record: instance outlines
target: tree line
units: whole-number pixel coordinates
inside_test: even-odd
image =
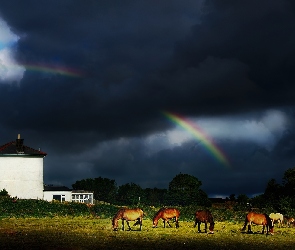
[[[266,186],[264,193],[251,199],[253,204],[259,207],[271,207],[274,211],[279,212],[283,214],[295,214],[295,167],[287,170],[284,173],[281,183],[278,182],[273,178],[269,180]]]
[[[86,190],[94,192],[94,199],[97,200],[119,205],[137,205],[138,203],[151,206],[161,206],[178,205],[182,206],[195,205],[210,207],[212,203],[207,194],[201,189],[202,183],[197,177],[187,174],[179,173],[170,181],[168,189],[150,188],[142,188],[138,185],[134,183],[129,183],[119,186],[116,184],[115,180],[100,177],[96,178],[90,178],[77,181],[72,185],[73,189],[79,190],[80,189]],[[264,193],[251,198],[244,194],[240,194],[236,197],[234,193],[228,196],[225,200],[236,202],[239,207],[244,206],[242,207],[250,206],[260,208],[270,208],[274,211],[286,214],[295,214],[295,167],[285,171],[281,183],[278,183],[274,178],[269,180],[266,186]]]
[[[201,188],[202,182],[197,178],[191,175],[180,173],[173,178],[169,184],[169,189],[149,188],[145,188],[145,189],[134,183],[128,183],[117,187],[115,180],[100,177],[84,179],[77,181],[72,185],[73,189],[78,190],[84,190],[93,191],[95,200],[107,202],[112,204],[123,205],[137,205],[138,203],[151,206],[172,205],[176,205],[185,206],[195,204],[203,206],[210,206],[210,201],[206,193]]]

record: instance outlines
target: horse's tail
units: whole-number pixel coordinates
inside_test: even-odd
[[[180,216],[180,211],[177,209],[175,209],[175,214],[178,219]]]

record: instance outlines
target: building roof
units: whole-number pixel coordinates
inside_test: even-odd
[[[41,151],[42,150],[37,150],[24,145],[23,142],[24,139],[20,139],[20,135],[17,137],[19,138],[14,141],[7,143],[4,145],[0,146],[0,157],[3,156],[20,156],[25,155],[36,156],[40,156],[44,157],[47,155],[46,153]]]
[[[73,190],[65,186],[58,186],[48,185],[44,185],[44,190],[42,191],[71,191]]]

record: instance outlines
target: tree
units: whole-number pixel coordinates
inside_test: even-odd
[[[270,206],[275,210],[281,212],[287,211],[290,207],[295,207],[295,168],[290,168],[285,171],[283,176],[282,185],[278,184],[275,179],[271,179],[267,184],[267,186],[263,195],[266,204]]]
[[[72,184],[73,189],[80,190],[94,191],[94,199],[96,200],[103,201],[111,203],[113,203],[115,200],[117,190],[117,186],[115,180],[112,180],[107,178],[97,177],[99,178],[90,179],[92,178],[85,179],[79,180],[81,181],[76,181],[76,183]]]
[[[119,204],[128,205],[136,205],[145,199],[143,189],[138,185],[134,183],[129,183],[119,186],[117,194],[117,199],[116,199]]]
[[[243,194],[239,194],[236,200],[237,201],[239,205],[247,206],[248,202],[249,204],[249,199],[247,195]]]
[[[235,201],[236,199],[235,194],[230,194],[229,199],[231,201]]]
[[[294,196],[295,194],[295,168],[291,168],[287,170],[286,170],[283,177],[283,182],[284,194],[288,196]]]
[[[181,205],[183,206],[193,204],[203,203],[204,196],[204,192],[200,190],[200,186],[202,185],[202,182],[195,177],[191,175],[185,174],[179,173],[181,174],[176,175],[169,184],[169,187],[166,201],[168,204],[175,205]]]
[[[160,189],[156,188],[150,189],[152,188],[146,188],[145,190],[144,188],[144,193],[145,201],[144,199],[145,204],[152,206],[159,206],[163,205],[165,196],[167,193],[167,189]]]

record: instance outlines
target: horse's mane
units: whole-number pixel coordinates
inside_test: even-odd
[[[114,222],[114,221],[118,219],[119,215],[125,210],[125,208],[121,208],[121,210],[120,208],[114,216],[112,220],[113,224]]]

